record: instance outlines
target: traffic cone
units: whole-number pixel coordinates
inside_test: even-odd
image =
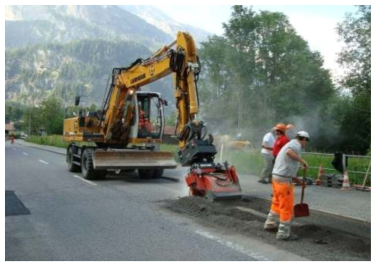
[[[316,181],[315,181],[317,186],[320,186],[322,182],[321,177],[323,174],[324,176],[324,170],[322,166],[322,165],[319,166],[318,175]]]
[[[346,171],[345,170],[343,182],[341,190],[351,190],[352,188],[350,186],[348,172]]]

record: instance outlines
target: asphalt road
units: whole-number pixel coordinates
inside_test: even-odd
[[[168,212],[160,207],[160,201],[187,195],[188,190],[183,180],[184,176],[183,170],[167,171],[164,178],[152,180],[141,180],[136,173],[121,176],[109,175],[106,180],[90,182],[82,179],[81,175],[68,172],[65,161],[65,156],[17,144],[13,145],[7,143],[5,149],[5,189],[13,191],[29,211],[30,215],[6,216],[5,223],[5,252],[6,260],[165,260],[235,260],[305,260],[298,256],[252,239],[203,227],[190,220]]]

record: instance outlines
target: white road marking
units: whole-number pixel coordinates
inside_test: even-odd
[[[15,148],[11,148],[15,151],[18,149]]]
[[[83,181],[92,185],[95,185],[96,187],[97,184],[87,180],[82,177],[81,177],[77,175],[73,175],[73,177],[77,178]]]
[[[196,233],[202,236],[217,242],[232,249],[250,257],[257,260],[262,261],[269,261],[270,259],[264,256],[257,253],[252,252],[252,251],[245,248],[237,244],[230,241],[223,240],[215,236],[208,232],[200,230],[197,230]]]
[[[39,163],[40,162],[44,164],[48,165],[49,163],[43,160],[39,159]]]
[[[22,153],[27,156],[29,155],[25,152]]]

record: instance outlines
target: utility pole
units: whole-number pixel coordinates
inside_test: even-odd
[[[32,114],[31,116],[32,112],[32,104],[30,107],[29,122],[29,134],[28,132],[29,136],[31,136],[31,122]]]

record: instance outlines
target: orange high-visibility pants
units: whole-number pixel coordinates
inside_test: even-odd
[[[273,192],[271,208],[271,212],[278,215],[280,219],[280,222],[284,223],[287,222],[291,222],[293,214],[294,198],[294,185],[291,183],[281,183],[277,182],[272,178],[272,188]]]

